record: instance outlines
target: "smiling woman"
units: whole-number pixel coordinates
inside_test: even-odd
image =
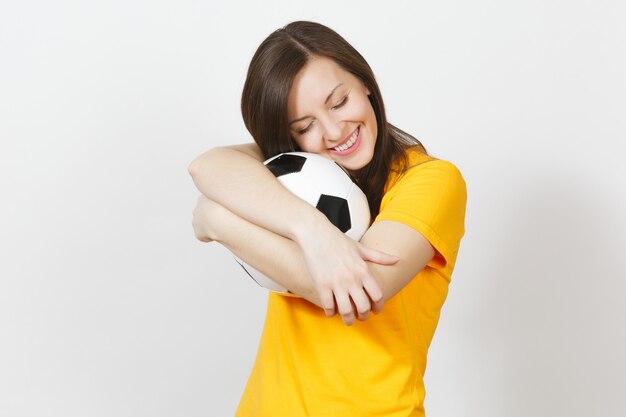
[[[196,158],[188,169],[202,195],[194,212],[194,230],[199,240],[220,242],[239,257],[296,295],[292,297],[270,292],[265,325],[254,365],[236,416],[424,416],[424,377],[427,354],[447,292],[464,228],[466,193],[464,178],[452,163],[431,157],[418,140],[387,122],[382,97],[370,67],[355,49],[333,30],[314,22],[294,22],[272,33],[262,42],[251,61],[242,96],[242,115],[255,143],[213,149]],[[261,161],[282,152],[297,150],[313,152],[335,161],[351,173],[368,198],[373,222],[359,242],[349,239],[316,210],[284,189]]]
[[[310,60],[294,79],[288,101],[288,117],[291,121],[291,135],[299,149],[329,157],[350,171],[355,172],[367,165],[372,159],[376,142],[377,130],[376,116],[369,100],[370,91],[361,81],[330,59],[323,57],[315,57]],[[326,96],[327,91],[331,92]]]

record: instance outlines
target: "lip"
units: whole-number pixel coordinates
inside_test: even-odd
[[[358,132],[357,135],[355,142],[351,147],[343,151],[338,151],[332,148],[328,151],[332,154],[340,156],[345,156],[350,154],[357,150],[360,144],[361,140],[361,132],[360,127],[361,126],[357,127]],[[346,143],[350,138],[354,132],[352,132],[345,141],[338,145],[336,146],[340,146]]]

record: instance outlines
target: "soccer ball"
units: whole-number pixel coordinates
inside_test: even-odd
[[[332,160],[312,153],[300,152],[291,152],[278,155],[263,162],[267,167],[289,191],[314,206],[324,214],[333,225],[353,239],[358,241],[369,227],[370,223],[370,214],[367,198],[360,188],[355,184],[345,170]],[[236,256],[234,257],[248,275],[261,286],[275,292],[284,293],[290,292]]]

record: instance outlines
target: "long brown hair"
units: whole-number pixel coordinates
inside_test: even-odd
[[[314,22],[295,21],[269,35],[258,48],[251,61],[242,93],[241,106],[244,123],[266,158],[280,153],[299,150],[290,133],[287,112],[288,95],[294,79],[299,72],[313,56],[327,57],[362,81],[370,92],[369,99],[375,112],[378,132],[373,158],[367,165],[354,174],[355,180],[367,196],[372,219],[378,214],[386,182],[395,160],[400,163],[398,171],[402,174],[409,166],[404,150],[415,145],[419,151],[426,153],[425,147],[417,139],[387,122],[383,100],[372,70],[361,54],[336,32],[325,26]]]

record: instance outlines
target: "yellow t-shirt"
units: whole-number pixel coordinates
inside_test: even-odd
[[[447,292],[464,228],[466,189],[462,175],[453,164],[427,156],[415,150],[408,150],[410,167],[402,176],[392,174],[388,180],[380,211],[375,221],[390,220],[409,225],[426,237],[436,250],[434,259],[401,290],[386,302],[380,314],[373,314],[365,321],[356,321],[353,326],[346,326],[339,315],[327,318],[323,310],[303,299],[274,293],[269,294],[267,315],[256,359],[237,411],[236,417],[364,417],[373,416],[395,417],[424,416],[423,406],[425,391],[423,382],[428,348],[432,339]]]

